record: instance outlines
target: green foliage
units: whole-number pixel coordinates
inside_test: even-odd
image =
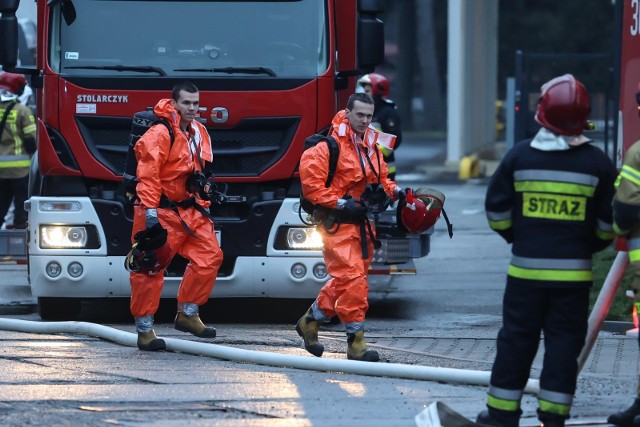
[[[611,247],[594,255],[593,260],[594,285],[591,290],[590,297],[590,309],[593,307],[603,285],[612,264],[617,254]],[[631,278],[627,271],[622,279],[606,320],[617,321],[631,321],[632,305],[632,300],[624,295],[626,290],[630,289]]]

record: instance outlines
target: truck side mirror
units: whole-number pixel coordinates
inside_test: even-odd
[[[358,21],[357,39],[358,47],[358,52],[357,56],[359,69],[371,69],[384,62],[384,30],[382,21],[376,18],[364,17],[361,16]]]
[[[358,0],[358,9],[359,15],[357,25],[357,57],[359,69],[372,69],[384,61],[384,29],[383,22],[376,16],[383,11],[383,2],[380,0]]]
[[[6,0],[0,3],[0,31],[0,40],[3,40],[0,44],[0,64],[5,68],[11,68],[17,66],[18,54],[18,22],[15,13],[18,7],[19,0]]]

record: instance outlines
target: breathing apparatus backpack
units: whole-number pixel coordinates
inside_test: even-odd
[[[171,147],[174,144],[175,136],[171,125],[166,119],[160,118],[151,110],[147,110],[134,113],[130,134],[129,148],[127,152],[123,174],[123,187],[125,195],[128,201],[131,202],[136,198],[136,187],[138,180],[136,175],[137,171],[137,160],[135,155],[134,148],[139,139],[154,125],[161,124],[165,126],[169,133]]]
[[[336,171],[339,154],[339,147],[336,140],[333,137],[320,134],[314,134],[306,138],[304,145],[305,151],[321,142],[326,143],[329,151],[329,166],[328,175],[325,184],[325,188],[329,188],[333,180]],[[300,197],[300,211],[299,213],[302,220],[302,210],[308,214],[313,215],[317,207],[317,206],[305,198],[301,192]]]

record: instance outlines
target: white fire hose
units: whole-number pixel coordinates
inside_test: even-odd
[[[628,252],[619,250],[606,277],[597,299],[591,312],[588,322],[588,331],[584,346],[578,358],[578,367],[579,371],[582,369],[597,338],[599,332],[613,302],[621,280],[629,264]]]
[[[479,385],[488,385],[491,372],[483,371],[433,367],[388,363],[379,363],[331,359],[273,353],[235,348],[215,344],[168,338],[163,338],[166,343],[166,350],[211,357],[219,359],[279,367],[332,372],[339,372],[371,376],[378,376]],[[0,318],[0,329],[22,332],[46,334],[64,333],[93,336],[127,346],[137,347],[137,334],[122,331],[102,325],[85,322],[42,322]],[[538,380],[529,380],[526,391],[536,393],[538,389]]]
[[[478,385],[489,385],[491,372],[484,371],[387,363],[378,363],[331,359],[273,353],[235,348],[215,344],[168,338],[163,338],[166,343],[166,350],[211,357],[218,359],[271,366],[372,376],[377,376]],[[137,347],[137,334],[126,332],[102,325],[85,322],[40,322],[0,318],[0,330],[6,330],[29,333],[52,334],[61,333],[87,335],[97,337],[123,345],[133,347]],[[589,319],[589,327],[586,342],[578,360],[580,369],[584,365],[602,324],[608,312],[623,274],[628,264],[628,256],[626,252],[619,252],[608,274]],[[529,379],[524,391],[535,395],[539,389],[539,380]]]

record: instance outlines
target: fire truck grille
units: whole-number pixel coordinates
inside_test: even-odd
[[[275,118],[252,118],[243,120],[233,129],[208,129],[213,145],[216,176],[256,176],[274,164],[282,157],[289,147],[299,123],[300,117],[279,117]],[[131,118],[77,116],[76,121],[89,150],[99,161],[117,175],[123,174],[130,137]]]

